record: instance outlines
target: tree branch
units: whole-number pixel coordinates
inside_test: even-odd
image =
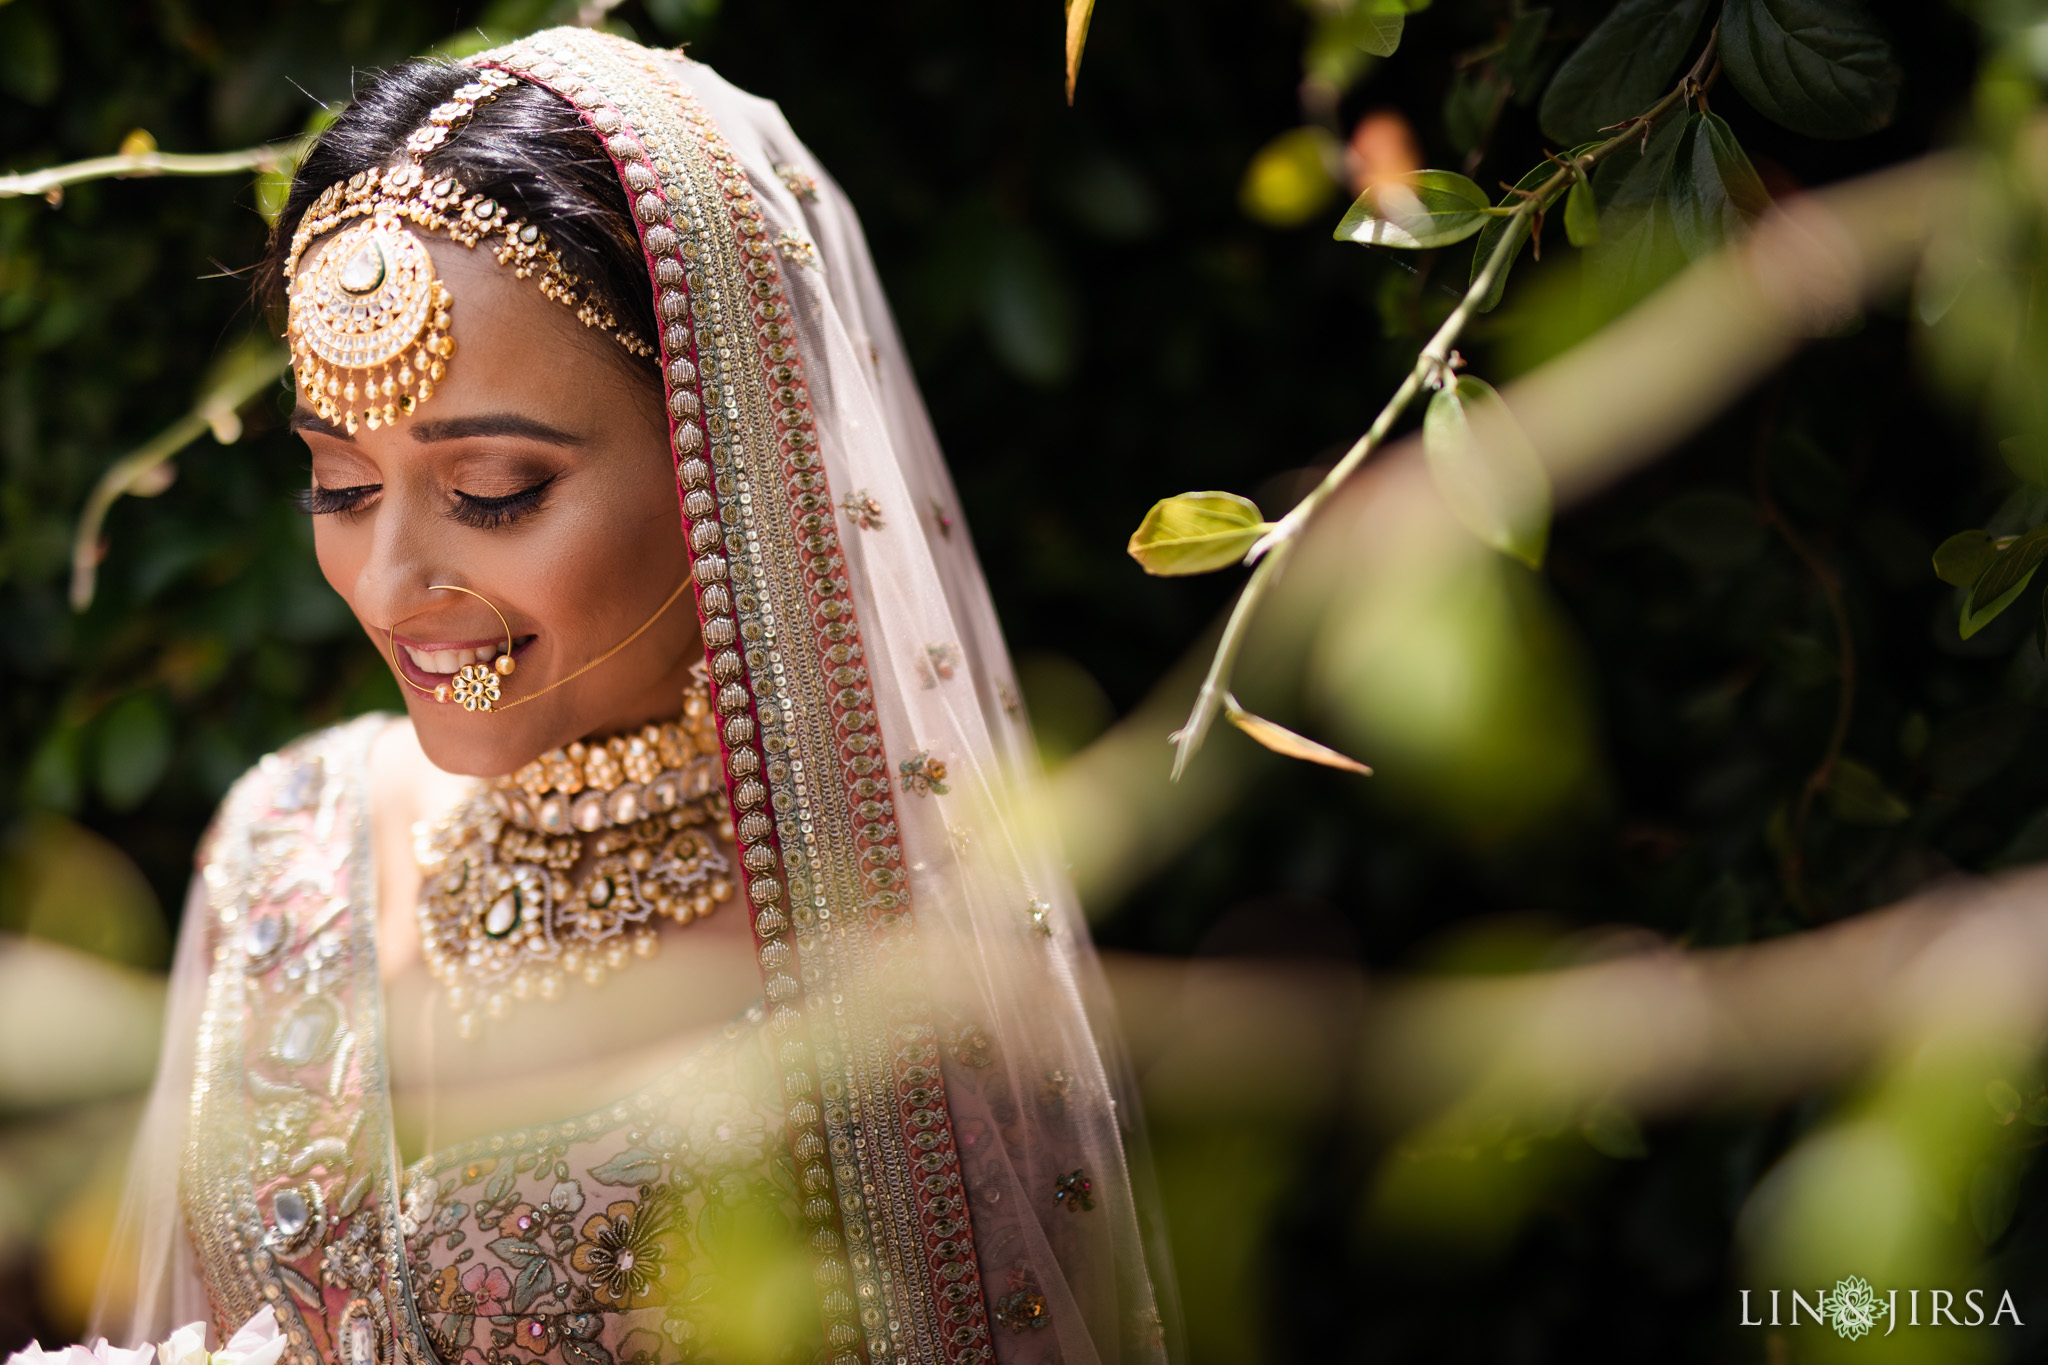
[[[145,177],[164,175],[197,176],[225,175],[243,171],[276,172],[297,164],[313,140],[308,136],[286,142],[215,154],[180,154],[151,151],[94,158],[29,172],[0,175],[0,198],[34,195],[60,195],[65,186],[99,179]]]
[[[1537,188],[1526,193],[1507,216],[1510,224],[1457,306],[1418,356],[1415,365],[1368,429],[1316,487],[1305,496],[1248,551],[1245,562],[1256,566],[1233,608],[1187,723],[1171,737],[1176,749],[1172,775],[1177,780],[1201,746],[1221,706],[1250,619],[1308,522],[1384,441],[1420,391],[1451,370],[1453,348],[1479,302],[1488,295],[1520,246],[1518,220],[1534,219],[1579,176],[1615,152],[1690,97],[1717,56],[1718,25],[1696,62],[1676,86],[1649,110],[1623,123],[1611,138],[1569,160]]]

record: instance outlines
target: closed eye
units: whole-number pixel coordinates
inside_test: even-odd
[[[297,495],[302,509],[314,515],[347,515],[363,511],[381,491],[382,484],[371,484],[329,489],[316,484]]]
[[[451,513],[452,517],[462,524],[480,529],[497,529],[517,521],[537,511],[544,504],[546,492],[557,477],[552,475],[529,487],[508,495],[489,497],[454,491],[455,506]]]

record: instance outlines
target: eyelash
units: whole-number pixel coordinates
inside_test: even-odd
[[[454,490],[455,506],[449,515],[459,523],[478,529],[493,530],[509,525],[537,511],[545,501],[545,495],[556,476],[551,476],[525,489],[505,496],[487,497]],[[313,515],[337,515],[348,517],[365,510],[383,486],[374,484],[334,489],[314,486],[297,494],[302,509]]]
[[[551,476],[523,490],[499,497],[483,497],[455,491],[456,506],[451,514],[457,522],[479,529],[497,529],[522,519],[540,508],[555,477]]]

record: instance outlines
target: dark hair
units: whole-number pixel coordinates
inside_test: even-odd
[[[470,121],[423,163],[429,174],[454,174],[468,190],[490,196],[542,230],[588,299],[617,318],[626,331],[653,345],[657,333],[652,294],[624,186],[596,137],[563,99],[522,81],[477,107]],[[257,276],[258,301],[280,312],[284,301],[283,271],[293,234],[306,211],[326,188],[363,170],[393,164],[408,135],[425,124],[429,112],[476,76],[474,71],[443,60],[415,60],[383,72],[346,107],[301,162]],[[660,379],[656,361],[615,347],[620,357]]]

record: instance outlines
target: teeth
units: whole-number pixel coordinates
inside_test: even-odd
[[[416,649],[408,645],[404,647],[412,662],[423,672],[442,675],[452,675],[463,667],[473,664],[487,662],[491,653],[486,649],[443,650],[429,652]]]

